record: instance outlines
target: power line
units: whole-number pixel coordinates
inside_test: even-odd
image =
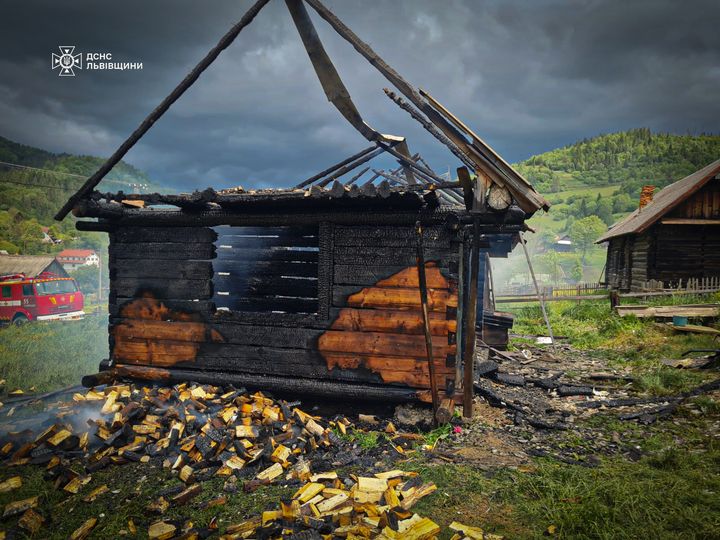
[[[8,162],[0,161],[0,165],[24,169],[39,171],[53,174],[77,177],[78,178],[87,179],[88,176],[72,173],[41,168],[18,164]],[[115,182],[129,185],[131,182],[124,180],[108,178],[103,179],[109,182]]]
[[[60,187],[56,185],[55,186],[51,185],[34,183],[25,183],[17,181],[1,179],[0,177],[0,183],[6,183],[26,186],[33,187],[40,187],[65,191],[71,191],[76,188],[69,187],[71,188],[66,188]]]

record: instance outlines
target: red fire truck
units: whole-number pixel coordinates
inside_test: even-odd
[[[45,271],[33,279],[23,274],[17,274],[0,276],[0,322],[6,323],[22,324],[29,321],[41,321],[67,319],[79,319],[83,317],[84,298],[74,279],[67,277],[61,277]]]

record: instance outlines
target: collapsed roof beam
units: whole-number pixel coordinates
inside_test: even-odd
[[[446,146],[462,163],[472,170],[475,170],[476,164],[471,160],[451,141],[441,132],[416,109],[410,104],[405,101],[399,96],[385,87],[384,91],[387,96],[402,109],[409,113],[411,117],[421,124],[424,128],[440,142]]]
[[[472,169],[477,169],[482,166],[494,180],[511,187],[521,207],[526,211],[533,212],[538,208],[549,208],[548,203],[530,187],[512,173],[499,166],[472,144],[477,141],[469,142],[460,130],[458,129],[420,95],[418,91],[406,81],[391,67],[366,43],[362,40],[318,0],[304,0],[329,24],[333,27],[338,34],[352,45],[355,50],[364,57],[391,83],[403,94],[465,154],[473,163]],[[486,152],[492,156],[494,152],[480,141]]]
[[[295,186],[295,189],[301,189],[330,174],[339,168],[347,164],[368,154],[377,148],[377,145],[372,145],[363,150],[320,172]]]
[[[317,183],[315,185],[319,187],[324,187],[332,181],[336,179],[372,159],[383,153],[385,149],[381,147],[351,163],[340,168],[331,175]]]
[[[349,93],[330,58],[326,52],[302,0],[285,0],[286,4],[316,73],[328,100],[332,103],[351,125],[370,141],[380,140],[384,137],[365,123],[353,102]]]
[[[285,0],[288,9],[315,71],[327,98],[360,134],[370,141],[396,142],[398,150],[409,157],[410,153],[405,139],[397,141],[395,137],[383,135],[372,128],[363,120],[340,76],[325,49],[310,18],[306,8],[302,0]],[[409,168],[405,168],[405,175],[409,183],[414,184],[415,180],[412,172]]]
[[[91,192],[111,169],[119,162],[132,147],[170,107],[199,77],[212,63],[224,49],[228,47],[245,27],[250,24],[263,7],[267,4],[269,0],[257,0],[255,4],[245,13],[238,23],[234,25],[166,98],[160,104],[157,108],[150,113],[140,125],[122,144],[115,152],[83,185],[75,194],[71,196],[55,216],[55,220],[62,221],[73,208],[77,202]]]

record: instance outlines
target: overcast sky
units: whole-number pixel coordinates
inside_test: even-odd
[[[427,90],[458,115],[510,162],[587,137],[634,127],[673,132],[718,132],[720,124],[720,1],[629,0],[505,1],[467,0],[325,0],[328,6],[411,83]],[[53,151],[108,156],[252,4],[249,0],[161,0],[76,0],[69,2],[26,0],[5,3],[0,21],[0,136]],[[368,145],[326,100],[282,0],[271,0],[252,23],[124,159],[160,182],[184,189],[230,186],[289,186]],[[387,82],[308,7],[328,51],[365,120],[380,132],[407,136],[411,151],[420,151],[437,171],[460,164],[382,93]],[[51,55],[59,45],[74,45],[77,52],[110,52],[114,61],[143,62],[143,71],[78,71],[75,77],[59,77],[51,68]]]

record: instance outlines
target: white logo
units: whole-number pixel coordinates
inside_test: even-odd
[[[58,46],[61,54],[59,55],[52,53],[52,69],[59,68],[59,76],[75,76],[74,68],[82,69],[82,53],[73,54],[75,47],[73,46]]]

